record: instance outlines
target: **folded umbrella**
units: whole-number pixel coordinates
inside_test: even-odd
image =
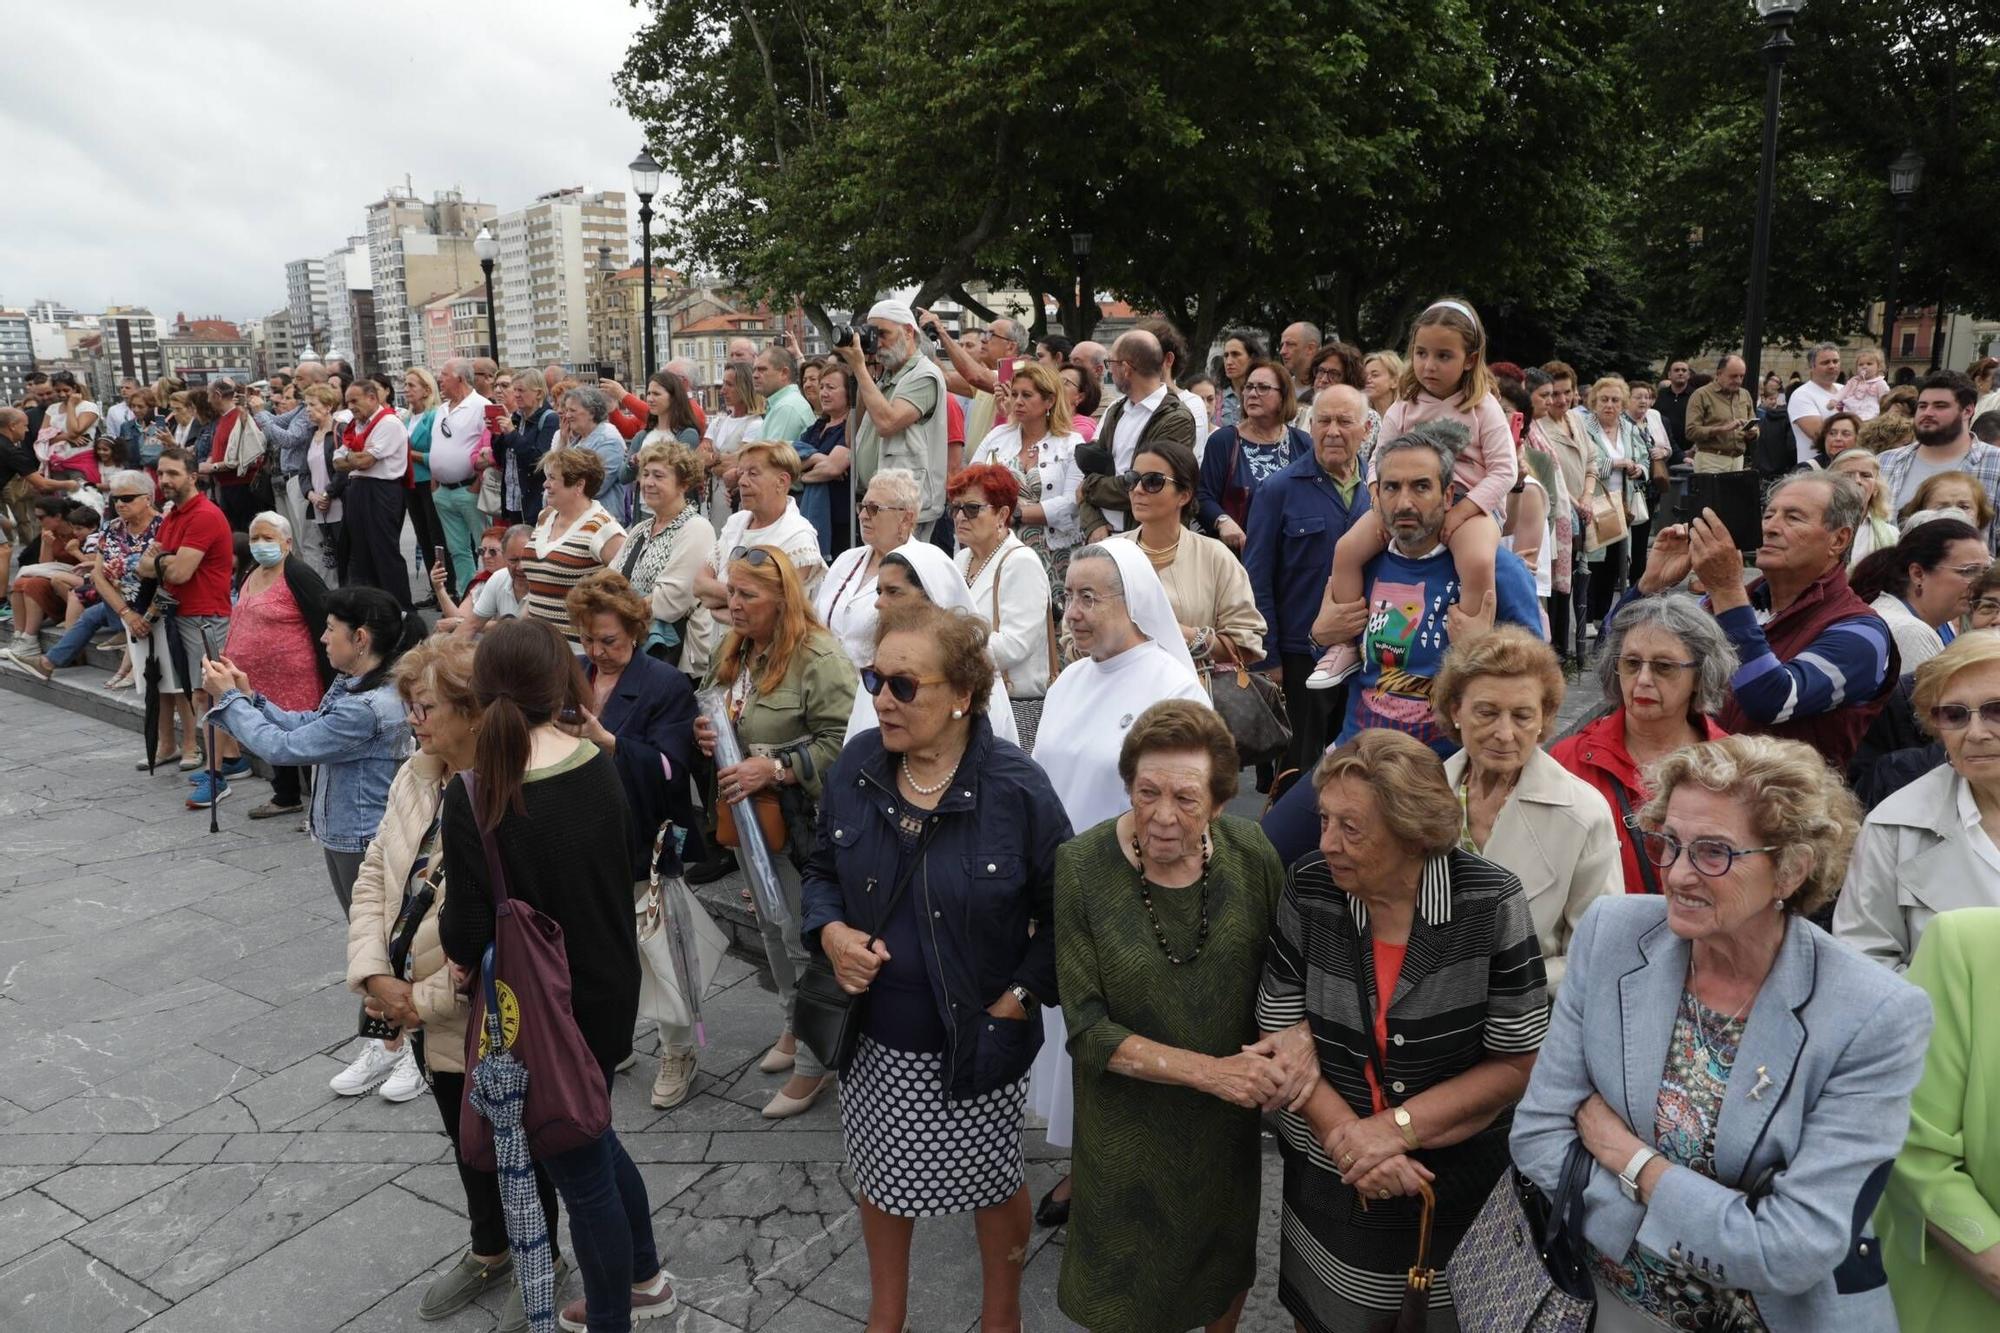
[[[790,921],[789,910],[751,800],[744,798],[730,803],[739,842],[738,850],[758,913],[767,922],[781,927]],[[726,690],[712,687],[697,694],[698,706],[714,727],[716,736],[715,761],[719,770],[742,762],[744,755],[733,724]]]
[[[523,1116],[529,1077],[528,1070],[507,1049],[501,1023],[502,1011],[495,986],[494,949],[489,943],[482,964],[482,984],[485,989],[486,1052],[472,1068],[468,1093],[472,1107],[492,1124],[505,1226],[514,1260],[514,1271],[530,1327],[537,1333],[551,1333],[557,1327],[553,1307],[555,1281],[546,1222],[536,1187]]]

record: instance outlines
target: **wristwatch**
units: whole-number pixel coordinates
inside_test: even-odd
[[[1421,1149],[1421,1145],[1413,1125],[1413,1119],[1405,1107],[1399,1106],[1392,1110],[1392,1118],[1408,1147],[1413,1150]]]
[[[787,758],[781,755],[772,756],[775,765],[774,784],[778,786],[785,786],[790,773],[790,764]]]
[[[1022,1007],[1025,1013],[1033,1015],[1040,1004],[1035,996],[1022,985],[1016,983],[1008,986],[1008,993],[1012,995]]]
[[[1642,1146],[1636,1152],[1618,1176],[1618,1183],[1621,1191],[1628,1200],[1638,1202],[1639,1176],[1647,1165],[1659,1155],[1653,1148]]]

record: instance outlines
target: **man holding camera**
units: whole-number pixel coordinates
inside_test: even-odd
[[[921,352],[915,314],[905,301],[885,299],[871,307],[865,325],[841,335],[835,349],[859,382],[859,421],[855,431],[853,453],[854,494],[862,495],[878,469],[908,468],[918,480],[921,493],[915,539],[926,541],[943,510],[949,457],[944,373]],[[870,365],[871,359],[882,371],[879,386]]]
[[[1746,369],[1743,357],[1731,354],[1721,358],[1714,380],[1695,391],[1687,402],[1684,433],[1688,448],[1694,452],[1694,470],[1699,473],[1730,472],[1743,469],[1746,450],[1757,440],[1758,430],[1751,393],[1743,385]]]

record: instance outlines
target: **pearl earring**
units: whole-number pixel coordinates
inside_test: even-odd
[[[955,709],[952,710],[951,716],[954,720],[964,718],[964,711],[961,709]]]

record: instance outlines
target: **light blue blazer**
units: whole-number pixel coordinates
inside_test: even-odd
[[[1614,1172],[1597,1164],[1586,1192],[1585,1236],[1599,1252],[1622,1259],[1634,1242],[1709,1275],[1719,1284],[1750,1291],[1770,1329],[1883,1333],[1898,1326],[1874,1238],[1854,1238],[1857,1218],[1871,1214],[1890,1163],[1902,1146],[1932,1024],[1930,1002],[1922,990],[1795,917],[1745,1025],[1715,1136],[1716,1181],[1676,1165],[1660,1177],[1647,1206],[1625,1200]],[[1690,944],[1669,930],[1665,900],[1652,895],[1601,898],[1587,911],[1569,949],[1567,975],[1510,1139],[1514,1161],[1544,1191],[1553,1191],[1575,1132],[1574,1113],[1594,1090],[1651,1144],[1661,1080],[1690,955]],[[1776,1169],[1770,1192],[1752,1211],[1743,1192],[1768,1168]]]

